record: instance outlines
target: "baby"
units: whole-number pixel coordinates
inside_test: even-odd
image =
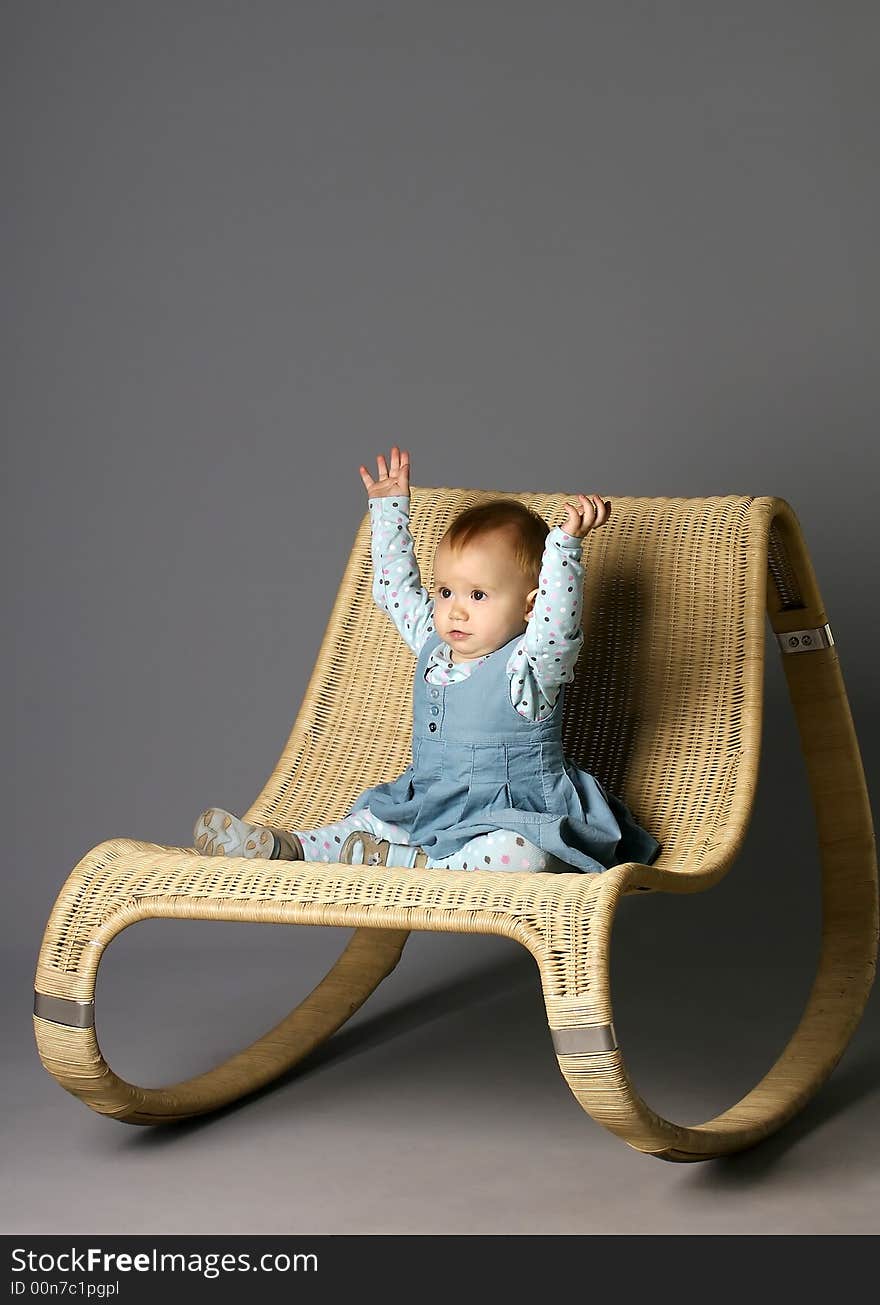
[[[413,690],[413,762],[400,777],[362,791],[344,819],[316,829],[292,831],[248,823],[217,807],[203,812],[194,829],[195,846],[207,854],[474,870],[597,872],[628,859],[650,864],[661,845],[637,823],[625,803],[564,757],[561,740],[565,684],[571,681],[584,636],[580,626],[583,578],[581,539],[607,521],[612,506],[599,495],[578,494],[578,504],[566,503],[564,525],[549,528],[542,518],[515,499],[496,499],[459,513],[440,541],[435,552],[433,597],[423,589],[409,528],[409,453],[392,446],[389,466],[379,454],[375,480],[362,464],[359,470],[369,498],[374,602],[386,612],[417,658]]]

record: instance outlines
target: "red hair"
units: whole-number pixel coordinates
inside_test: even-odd
[[[542,517],[517,500],[508,498],[500,498],[463,510],[451,523],[440,542],[446,542],[453,552],[458,552],[472,542],[496,533],[506,532],[510,541],[511,555],[522,573],[530,582],[538,580],[549,527]]]

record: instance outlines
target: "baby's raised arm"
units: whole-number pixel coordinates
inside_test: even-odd
[[[409,647],[417,654],[433,629],[433,601],[423,587],[409,527],[409,452],[392,445],[389,468],[383,454],[377,457],[377,479],[373,478],[363,464],[358,468],[367,491],[371,530],[371,551],[373,566],[373,598],[377,605],[388,614]]]
[[[586,535],[606,522],[611,512],[611,503],[601,495],[578,493],[578,504],[565,502],[565,522],[549,529],[539,575],[539,588],[533,611],[522,639],[516,646],[507,667],[510,677],[512,702],[516,710],[528,719],[537,720],[548,716],[556,704],[562,684],[574,680],[574,668],[585,638],[581,624],[583,579],[582,542]]]

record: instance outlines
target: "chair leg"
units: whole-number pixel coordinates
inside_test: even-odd
[[[658,886],[659,877],[653,867],[626,865],[608,871],[591,919],[568,928],[574,968],[589,976],[589,991],[555,991],[551,976],[543,974],[546,1007],[559,1068],[575,1098],[591,1117],[638,1150],[672,1162],[694,1162],[748,1149],[782,1127],[804,1107],[839,1062],[862,1015],[872,983],[871,949],[877,945],[871,913],[858,915],[836,909],[844,900],[851,901],[845,879],[852,868],[839,855],[826,861],[824,893],[826,910],[819,967],[804,1013],[787,1046],[761,1081],[735,1105],[702,1125],[680,1126],[655,1113],[638,1093],[630,1077],[613,1020],[610,993],[610,940],[614,912],[630,883]]]
[[[132,1124],[164,1124],[212,1111],[265,1086],[305,1057],[343,1025],[396,966],[409,933],[407,928],[356,927],[345,949],[324,978],[289,1015],[239,1053],[205,1073],[165,1088],[141,1088],[118,1077],[105,1061],[96,1036],[94,998],[97,971],[103,951],[130,923],[151,918],[191,918],[325,924],[327,910],[321,903],[301,904],[292,912],[290,902],[231,900],[181,896],[195,879],[188,867],[200,859],[207,877],[213,873],[213,858],[192,858],[182,849],[181,889],[157,896],[134,898],[124,884],[137,882],[137,871],[129,878],[120,873],[119,905],[115,909],[85,906],[90,883],[106,885],[118,857],[133,846],[124,840],[100,844],[80,863],[62,890],[45,935],[36,974],[33,1023],[37,1048],[43,1065],[67,1091],[98,1112]],[[67,969],[48,962],[58,951],[60,938]],[[169,848],[143,844],[166,858]]]

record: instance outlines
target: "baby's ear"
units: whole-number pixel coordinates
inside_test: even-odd
[[[526,606],[528,614],[531,615],[536,597],[540,591],[538,588],[531,590],[527,597],[526,602]]]

